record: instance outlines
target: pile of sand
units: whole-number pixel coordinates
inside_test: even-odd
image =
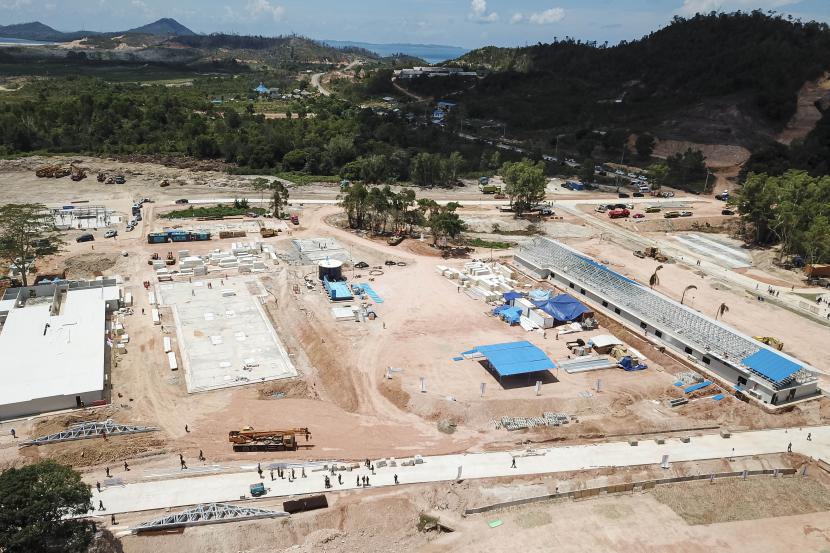
[[[116,254],[110,254],[88,253],[69,257],[66,261],[65,268],[68,279],[87,279],[102,276],[104,272],[114,267],[119,259]]]

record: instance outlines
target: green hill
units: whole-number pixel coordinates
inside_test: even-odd
[[[505,122],[516,131],[599,129],[612,127],[645,128],[704,142],[736,143],[751,146],[764,142],[794,114],[798,89],[807,81],[818,77],[830,64],[830,32],[826,24],[798,22],[757,12],[701,15],[689,19],[675,18],[670,25],[641,39],[612,46],[568,40],[522,48],[484,48],[470,52],[450,64],[491,71],[489,75],[468,91],[469,83],[458,83],[457,98],[463,102],[467,117],[494,118]],[[429,86],[448,86],[435,80],[412,83],[416,91],[429,93]]]

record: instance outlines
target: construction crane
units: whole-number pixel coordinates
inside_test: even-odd
[[[239,431],[229,431],[229,442],[233,444],[233,450],[237,452],[262,451],[283,451],[285,450],[296,451],[298,447],[296,436],[305,436],[306,442],[310,439],[311,435],[308,428],[299,428],[280,430],[256,431],[251,427],[245,427]]]

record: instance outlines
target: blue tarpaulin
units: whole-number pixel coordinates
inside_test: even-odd
[[[741,363],[756,373],[769,380],[775,383],[779,383],[786,380],[801,369],[800,365],[794,362],[774,351],[762,348],[755,353],[743,359]]]
[[[704,380],[705,381],[684,388],[684,392],[688,394],[689,393],[705,388],[712,384],[712,381]]]
[[[512,325],[519,323],[522,313],[522,309],[518,307],[508,307],[499,314],[503,320],[507,322]]]
[[[524,296],[520,293],[515,291],[510,291],[503,293],[503,298],[505,302],[509,302],[515,299],[523,297]]]
[[[592,312],[588,308],[571,295],[567,294],[561,294],[546,301],[532,302],[537,307],[554,317],[557,321],[564,322],[574,321],[580,318],[583,314]]]
[[[556,368],[556,366],[542,350],[527,341],[514,342],[479,346],[462,354],[469,355],[480,354],[486,358],[499,376],[509,376],[536,372]]]

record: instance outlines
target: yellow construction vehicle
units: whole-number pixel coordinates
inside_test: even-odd
[[[774,337],[768,336],[754,336],[753,338],[758,341],[764,344],[774,348],[780,351],[784,348],[784,343],[780,340]]]
[[[296,451],[298,447],[296,436],[304,436],[307,443],[311,436],[308,428],[298,428],[282,430],[256,431],[251,427],[246,427],[238,431],[229,431],[229,442],[233,444],[233,450],[238,452],[261,451],[281,451],[285,450]]]

